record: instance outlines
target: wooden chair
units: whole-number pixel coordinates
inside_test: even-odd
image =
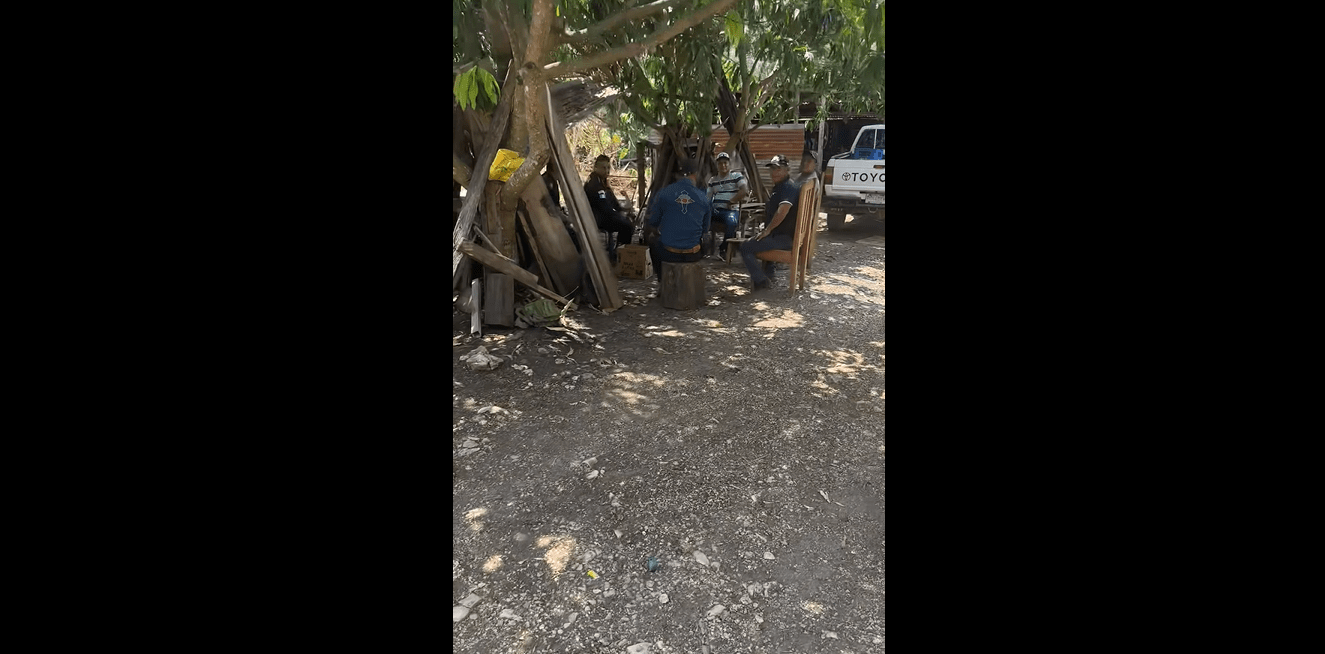
[[[787,264],[790,266],[789,295],[793,295],[799,289],[804,289],[806,274],[814,243],[819,209],[819,196],[815,184],[807,183],[802,186],[800,193],[796,226],[790,250],[770,250],[757,253],[756,257],[761,260]]]

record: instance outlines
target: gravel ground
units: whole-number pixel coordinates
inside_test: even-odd
[[[469,337],[469,315],[454,314],[453,644],[457,652],[606,652],[631,654],[761,652],[884,652],[884,251],[882,223],[863,218],[834,233],[822,232],[808,290],[788,298],[784,269],[774,290],[751,293],[740,261],[708,261],[710,306],[686,313],[661,307],[653,280],[621,280],[626,307],[608,315],[589,308],[568,314],[561,327],[487,330],[482,338]],[[471,370],[459,359],[481,344],[504,362],[494,370]]]

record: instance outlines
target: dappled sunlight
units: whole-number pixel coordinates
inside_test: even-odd
[[[547,549],[544,559],[552,573],[554,579],[560,576],[565,570],[576,545],[575,538],[567,536],[540,536],[536,542],[537,547]]]
[[[862,273],[862,276],[852,277],[836,274],[812,276],[809,282],[809,290],[816,293],[823,293],[828,295],[852,297],[853,299],[878,305],[885,306],[884,285],[881,273],[877,280],[871,278],[868,273]]]
[[[482,569],[485,573],[490,573],[494,572],[502,567],[503,559],[502,555],[498,554],[492,556],[483,564]]]
[[[753,324],[756,327],[779,329],[802,327],[804,322],[802,315],[790,309],[786,309],[778,316],[772,316]]]
[[[809,387],[823,392],[819,393],[811,392],[813,396],[822,398],[828,396],[838,395],[842,392],[829,385],[826,378],[822,375],[819,375],[818,379],[810,383]]]
[[[829,361],[823,369],[825,373],[851,375],[862,372],[869,371],[882,373],[882,369],[877,365],[867,362],[865,356],[855,351],[845,350],[832,351],[828,350],[820,350],[815,353],[823,356]],[[879,354],[877,360],[881,366],[884,361],[883,355]]]
[[[629,390],[621,389],[616,389],[609,391],[611,395],[615,395],[628,404],[633,405],[650,399],[646,396],[642,395]]]
[[[842,295],[853,296],[857,294],[853,289],[847,286],[830,284],[823,284],[821,285],[817,285],[814,289],[815,291],[834,295]]]
[[[480,519],[488,513],[488,508],[478,508],[469,510],[465,514],[464,519],[466,523],[471,530],[476,532],[480,531],[484,528],[484,524]]]
[[[621,383],[629,383],[633,389],[645,385],[657,388],[665,387],[666,381],[662,376],[653,374],[628,372],[621,372],[612,376],[611,380]]]

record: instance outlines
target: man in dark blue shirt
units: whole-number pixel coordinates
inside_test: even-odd
[[[749,271],[753,290],[770,288],[776,263],[757,260],[756,253],[770,250],[790,249],[797,222],[800,187],[790,181],[790,162],[784,155],[776,155],[768,165],[774,185],[765,212],[769,218],[767,226],[760,234],[740,245],[741,258]]]
[[[680,166],[680,179],[660,191],[651,204],[646,223],[659,232],[650,245],[651,254],[656,276],[661,290],[662,262],[692,262],[701,260],[701,239],[711,226],[712,210],[706,192],[697,189],[697,163],[692,159],[682,159]]]
[[[634,225],[621,206],[613,190],[608,183],[608,176],[610,172],[610,159],[604,155],[599,155],[596,159],[589,180],[584,184],[584,189],[591,205],[598,228],[610,232],[608,252],[610,261],[616,263],[616,246],[626,245],[630,244],[634,230]],[[617,236],[615,246],[611,242],[611,232]]]

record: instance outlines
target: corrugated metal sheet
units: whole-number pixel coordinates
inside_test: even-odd
[[[749,134],[749,144],[755,159],[761,163],[765,163],[775,155],[782,154],[797,162],[805,148],[804,124],[799,123],[781,125],[764,125]],[[720,126],[714,128],[712,137],[713,141],[724,146],[729,138],[727,131]]]
[[[751,150],[759,166],[758,173],[762,180],[765,189],[772,189],[772,183],[768,168],[764,165],[774,156],[780,154],[787,156],[792,162],[793,166],[798,166],[802,154],[805,150],[804,123],[762,126],[749,134]],[[711,135],[712,142],[725,147],[729,135],[723,127],[715,126]],[[661,144],[661,135],[651,129],[648,140],[656,146]],[[733,169],[749,173],[740,165],[734,165]]]
[[[758,173],[766,190],[771,191],[773,186],[769,169],[764,165],[776,155],[780,154],[789,158],[794,166],[799,164],[801,156],[805,149],[805,140],[804,125],[800,123],[780,125],[764,125],[749,134],[749,140],[751,151],[755,158],[759,168]],[[713,141],[724,146],[729,136],[724,128],[716,126],[713,131]],[[732,166],[736,169],[749,174],[742,166]]]

